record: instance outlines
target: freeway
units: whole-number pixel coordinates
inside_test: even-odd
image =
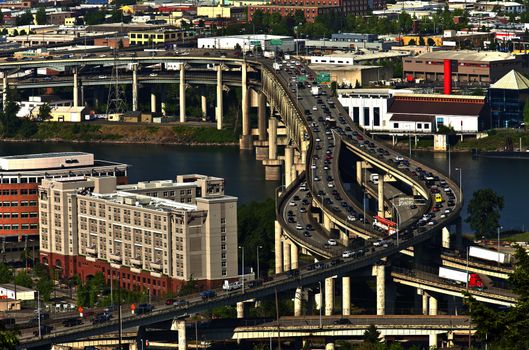
[[[341,177],[336,175],[342,165],[336,150],[344,148],[360,159],[385,172],[387,176],[407,184],[425,199],[427,203],[418,214],[402,224],[400,230],[410,232],[398,239],[398,235],[392,235],[386,245],[374,246],[368,241],[362,253],[349,258],[338,258],[345,246],[328,244],[327,228],[322,228],[306,213],[296,213],[305,226],[311,223],[317,233],[308,238],[296,228],[298,223],[288,222],[290,204],[302,191],[302,178],[298,177],[282,192],[277,203],[277,218],[288,237],[320,258],[320,268],[314,268],[313,264],[302,266],[295,273],[289,272],[277,275],[271,280],[258,287],[226,293],[217,290],[217,296],[204,300],[195,295],[188,298],[188,307],[164,306],[146,315],[123,314],[123,329],[165,321],[225,305],[230,305],[253,298],[259,298],[278,292],[288,291],[301,286],[310,286],[332,276],[342,276],[353,271],[371,266],[381,259],[395,254],[404,249],[426,241],[458,217],[462,201],[459,189],[455,183],[438,172],[410,159],[406,159],[396,152],[381,145],[366,135],[347,117],[347,113],[334,97],[323,100],[323,96],[330,96],[329,89],[321,89],[326,94],[320,97],[321,102],[305,88],[293,92],[289,85],[295,74],[285,71],[275,72],[269,59],[251,59],[250,63],[271,75],[277,81],[283,100],[271,101],[275,107],[285,103],[293,105],[298,118],[304,125],[303,138],[310,141],[305,171],[307,192],[303,199],[312,199],[312,203],[322,211],[343,234],[379,238],[382,233],[372,227],[370,218],[366,217],[361,220],[348,220],[349,215],[359,216],[360,208],[357,200],[344,190]],[[94,335],[117,330],[120,326],[115,318],[107,322],[95,325],[83,325],[45,335],[42,339],[24,338],[18,348],[28,348],[89,337]],[[55,60],[0,64],[0,69],[4,68],[40,66],[52,66],[109,63],[107,58],[76,60]],[[163,56],[163,62],[172,61],[176,62],[227,63],[236,64],[242,60],[238,58],[225,57]],[[159,57],[140,58],[136,57],[119,57],[120,62],[153,64],[162,61]],[[442,189],[439,194],[442,199],[436,212],[432,184],[425,179],[430,176],[435,177],[434,183]],[[339,195],[346,204],[335,205],[332,199]],[[334,176],[327,173],[326,165],[331,165]],[[316,160],[316,167],[312,169],[312,160]],[[448,201],[453,201],[454,206],[448,207]],[[295,127],[285,122],[287,128]],[[302,145],[295,144],[301,151]],[[331,107],[331,100],[336,107]],[[299,208],[308,206],[295,205]],[[311,114],[305,113],[306,108]]]

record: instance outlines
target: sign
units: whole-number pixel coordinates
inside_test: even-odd
[[[259,46],[261,45],[261,42],[258,40],[251,40],[250,43],[250,45]]]
[[[271,39],[270,41],[270,45],[275,46],[281,46],[283,44],[281,39]]]
[[[130,309],[131,307],[131,312],[134,316],[135,310],[135,304],[131,304]]]
[[[83,317],[83,314],[84,310],[82,306],[79,306],[78,310],[81,318]]]
[[[300,82],[305,82],[307,78],[305,75],[300,75],[298,76],[297,77],[297,81]]]
[[[316,78],[317,83],[330,83],[331,80],[330,73],[326,73],[322,72],[323,73],[319,73]]]

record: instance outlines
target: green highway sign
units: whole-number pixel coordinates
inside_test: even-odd
[[[318,74],[316,78],[317,83],[330,83],[331,80],[330,73],[326,73],[322,72]]]
[[[282,40],[280,39],[271,39],[270,41],[270,45],[274,46],[278,46],[282,45]]]
[[[251,42],[250,40],[250,45],[259,46],[261,45],[261,42],[258,40],[252,40]]]
[[[307,78],[305,75],[299,75],[301,76],[297,76],[297,81],[300,82],[305,82]]]

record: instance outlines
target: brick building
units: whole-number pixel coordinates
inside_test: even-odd
[[[169,291],[176,292],[183,282],[192,278],[204,286],[220,285],[224,279],[238,278],[237,253],[237,198],[224,195],[224,179],[199,175],[178,176],[176,181],[164,181],[142,182],[134,185],[116,186],[116,177],[87,177],[68,179],[44,180],[39,188],[40,228],[40,256],[42,263],[59,270],[63,277],[79,276],[83,281],[101,271],[105,278],[120,281],[122,288],[139,290],[148,288],[155,295],[161,295]]]

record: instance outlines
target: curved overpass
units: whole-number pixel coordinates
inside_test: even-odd
[[[343,276],[352,271],[371,266],[382,259],[429,239],[458,217],[462,202],[458,186],[452,181],[436,171],[410,159],[406,170],[389,161],[399,154],[373,141],[353,124],[335,98],[336,108],[331,109],[327,116],[341,122],[335,126],[325,122],[319,108],[312,114],[312,123],[308,119],[303,107],[323,105],[305,89],[298,91],[299,100],[289,88],[291,76],[283,71],[277,72],[272,68],[272,61],[265,59],[245,60],[227,57],[164,56],[160,57],[119,57],[120,63],[136,63],[187,62],[191,64],[212,64],[242,66],[248,65],[261,72],[261,90],[285,127],[290,146],[295,147],[299,153],[300,162],[306,167],[287,187],[277,200],[276,212],[279,229],[287,238],[322,261],[321,268],[299,267],[299,274],[295,279],[283,274],[257,288],[228,294],[219,292],[219,296],[203,302],[195,296],[190,298],[191,305],[187,309],[163,308],[145,316],[124,318],[124,328],[168,320],[194,312],[198,312],[222,305],[229,305],[253,298],[257,298],[311,284],[333,276]],[[389,177],[406,184],[428,201],[421,213],[431,210],[433,203],[432,194],[419,176],[413,174],[413,167],[419,167],[445,180],[451,192],[456,195],[455,205],[451,211],[428,226],[414,227],[412,220],[402,223],[401,230],[409,228],[412,234],[397,240],[391,240],[386,247],[375,247],[368,243],[364,255],[349,259],[339,259],[344,246],[348,246],[348,239],[353,236],[368,238],[380,236],[380,232],[374,230],[370,224],[348,220],[349,210],[359,210],[358,201],[346,191],[339,173],[339,167],[348,165],[341,162],[337,152],[344,147],[361,161],[384,172]],[[288,205],[305,181],[312,200],[308,207],[322,217],[320,226],[315,227],[318,232],[308,239],[296,229],[296,224],[288,221]],[[42,340],[26,339],[20,347],[31,347],[58,341],[67,341],[118,329],[117,321],[96,326],[80,326],[69,331],[45,336]],[[109,58],[74,60],[52,60],[0,63],[0,70],[61,66],[73,66],[108,63],[115,60]],[[330,161],[333,180],[328,180],[326,173],[310,165],[316,154],[322,160],[324,156]],[[326,199],[331,183],[339,183],[334,187],[345,203],[342,207]],[[333,228],[339,232],[338,240],[344,245],[328,245],[324,240]],[[358,140],[358,135],[371,144],[367,147],[362,146]],[[385,149],[385,156],[378,156],[373,149]],[[331,134],[323,138],[322,130],[330,129]],[[389,203],[389,199],[383,197],[384,203]],[[307,222],[312,220],[306,215]],[[443,199],[448,199],[443,192]]]

